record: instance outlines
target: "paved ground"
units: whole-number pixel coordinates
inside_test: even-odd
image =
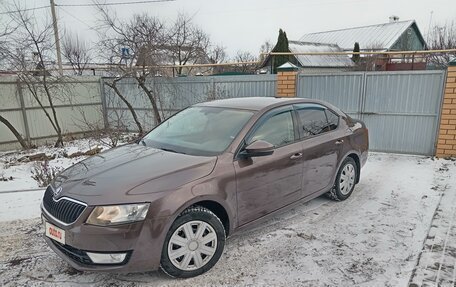
[[[46,247],[42,238],[42,227],[39,218],[0,222],[0,286],[215,286],[406,286],[410,283],[426,286],[433,286],[434,282],[441,282],[443,286],[454,286],[454,257],[455,231],[452,225],[456,200],[456,162],[430,159],[426,157],[373,154],[363,171],[362,180],[348,200],[338,203],[323,198],[319,198],[281,214],[252,230],[242,232],[230,238],[220,262],[209,272],[199,277],[185,280],[172,280],[158,272],[130,274],[82,273],[71,268]],[[14,195],[27,206],[27,193]],[[8,217],[13,212],[20,214],[23,210],[11,208]],[[15,206],[13,199],[9,205]]]

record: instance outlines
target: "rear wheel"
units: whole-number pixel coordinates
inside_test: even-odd
[[[184,278],[193,277],[201,274],[212,268],[218,261],[223,251],[225,242],[225,232],[224,227],[219,218],[209,210],[203,207],[195,206],[187,209],[178,217],[172,225],[166,237],[162,252],[161,261],[161,269],[170,276]]]
[[[337,175],[334,187],[328,192],[328,196],[334,200],[339,201],[345,200],[350,196],[354,189],[358,176],[358,171],[357,166],[355,162],[351,157],[347,157],[342,164],[337,174]]]

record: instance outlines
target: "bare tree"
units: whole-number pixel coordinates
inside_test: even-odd
[[[438,25],[434,26],[430,32],[428,43],[429,49],[433,50],[456,49],[456,22],[452,22],[444,25]],[[456,53],[447,53],[443,54],[429,54],[428,58],[428,62],[436,66],[441,68],[445,68],[452,59],[456,58]]]
[[[168,32],[168,47],[166,47],[169,52],[174,63],[180,66],[174,70],[178,75],[182,75],[183,71],[183,66],[189,64],[194,64],[204,62],[206,61],[208,57],[207,53],[210,46],[210,40],[208,35],[199,27],[192,22],[192,18],[185,14],[179,14],[176,20]]]
[[[14,33],[10,35],[8,43],[12,48],[8,52],[7,58],[8,64],[13,70],[17,71],[17,75],[20,81],[24,83],[31,95],[35,99],[56,133],[57,139],[55,146],[63,146],[62,130],[60,126],[54,103],[57,94],[53,92],[53,85],[59,81],[58,77],[52,75],[52,69],[48,69],[48,65],[51,61],[54,50],[54,43],[52,40],[52,22],[48,20],[42,21],[37,19],[17,2],[13,2],[9,9],[8,16],[17,28]]]
[[[263,62],[267,55],[266,54],[270,53],[274,47],[274,45],[270,40],[266,40],[260,47],[260,52],[261,62],[262,60]]]
[[[125,104],[132,115],[134,121],[138,129],[139,136],[141,136],[145,133],[135,110],[131,104],[123,95],[120,91],[117,85],[117,83],[123,78],[119,77],[111,81],[112,82],[106,81],[104,82],[107,86],[111,88],[115,93],[122,101]]]
[[[17,130],[11,123],[11,122],[1,115],[0,116],[0,122],[1,122],[11,131],[18,141],[23,149],[27,149],[30,148],[29,144],[26,142],[22,136]]]
[[[155,124],[160,123],[164,118],[162,93],[167,93],[165,85],[160,85],[156,82],[165,82],[164,79],[156,79],[155,76],[171,76],[158,66],[173,64],[184,65],[205,62],[209,63],[208,50],[210,46],[209,37],[198,27],[192,23],[191,18],[184,15],[179,15],[176,21],[170,27],[166,27],[158,18],[145,14],[135,15],[129,20],[119,20],[115,14],[103,5],[98,5],[101,24],[100,35],[101,40],[99,46],[105,54],[109,54],[109,61],[117,67],[112,71],[115,78],[131,77],[135,79],[138,86],[144,93],[151,103]],[[216,61],[222,61],[222,56],[226,58],[223,49],[216,49]],[[182,66],[172,70],[173,74],[182,75],[185,70]],[[188,71],[193,70],[189,67]],[[111,85],[111,89],[115,88]]]
[[[6,69],[7,67],[7,59],[8,55],[11,51],[12,47],[10,45],[9,40],[9,36],[14,33],[17,29],[17,27],[9,17],[1,17],[0,20],[0,69]],[[0,2],[0,11],[5,11],[7,7]]]
[[[209,54],[209,58],[211,63],[216,64],[223,63],[227,61],[228,57],[226,52],[226,48],[222,45],[215,45],[211,50]]]
[[[120,21],[115,14],[110,11],[104,5],[99,5],[98,10],[101,17],[102,28],[100,36],[101,40],[99,46],[102,50],[104,54],[108,54],[110,62],[118,64],[113,72],[117,78],[133,77],[144,92],[150,101],[156,125],[162,121],[159,109],[159,96],[152,87],[150,87],[146,81],[149,77],[154,75],[159,71],[153,68],[153,67],[159,64],[162,56],[161,50],[164,45],[165,37],[165,29],[163,23],[156,18],[145,14],[141,15],[136,15],[129,21]],[[115,87],[111,83],[111,88]]]
[[[111,148],[116,147],[119,142],[123,137],[125,131],[128,131],[128,126],[124,123],[126,122],[124,110],[120,109],[116,109],[112,110],[112,114],[109,115],[111,124],[114,127],[105,127],[104,120],[102,115],[103,111],[101,110],[98,111],[99,115],[96,121],[88,118],[84,109],[77,107],[81,115],[82,119],[72,122],[82,130],[89,131],[84,134],[89,135],[89,144],[92,138],[97,144],[101,142],[103,145],[111,147]],[[113,98],[107,98],[112,102]],[[76,154],[82,154],[84,153],[78,152]],[[111,105],[115,103],[110,102]]]
[[[76,75],[82,75],[85,70],[86,70],[89,63],[92,59],[91,52],[87,45],[84,41],[80,39],[78,35],[71,34],[67,34],[64,39],[63,44],[63,55],[68,62],[69,62],[73,69]]]
[[[10,19],[6,22],[4,17],[0,22],[0,67],[3,68],[5,67],[5,62],[7,57],[10,52],[10,46],[8,43],[8,38],[18,27],[13,26]],[[13,134],[20,144],[23,149],[29,149],[29,144],[25,141],[23,137],[10,121],[6,118],[0,114],[0,122],[4,124]]]
[[[215,45],[211,50],[209,54],[209,62],[212,64],[219,64],[226,63],[228,59],[228,56],[226,52],[226,48],[224,46],[220,45]],[[214,66],[216,67],[206,69],[203,73],[205,73],[211,70],[212,70],[212,74],[217,74],[222,73],[230,69],[226,66]]]
[[[257,59],[254,55],[247,51],[238,51],[233,60],[235,62],[242,63],[235,66],[233,67],[234,71],[242,73],[251,73],[253,74],[257,68],[258,64],[248,63],[251,62],[255,62],[258,60]]]

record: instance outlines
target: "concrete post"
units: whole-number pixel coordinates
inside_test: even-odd
[[[102,113],[103,117],[104,127],[106,130],[109,128],[108,111],[107,100],[107,96],[105,88],[104,80],[101,76],[100,78],[100,87],[99,91],[101,99],[102,107]]]
[[[25,132],[26,140],[28,145],[31,146],[31,139],[29,125],[27,115],[27,111],[25,105],[24,97],[23,95],[22,86],[20,80],[18,79],[16,85],[20,103]]]

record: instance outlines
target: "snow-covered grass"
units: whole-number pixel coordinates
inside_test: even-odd
[[[80,273],[71,268],[46,247],[42,238],[42,227],[39,218],[19,221],[0,222],[0,285],[14,286],[19,285],[37,286],[48,285],[71,286],[82,284],[94,286],[143,286],[147,285],[160,286],[311,286],[406,286],[416,265],[435,212],[444,192],[456,191],[456,181],[456,162],[425,157],[372,153],[362,172],[361,181],[350,198],[342,202],[335,202],[322,197],[300,205],[289,211],[279,214],[255,228],[241,232],[228,239],[225,251],[220,261],[210,272],[195,278],[184,280],[173,280],[157,272],[130,274]],[[27,201],[28,195],[23,191],[24,196],[23,200]],[[17,200],[12,200],[10,205],[15,206]]]
[[[41,146],[35,149],[24,151],[20,151],[0,152],[0,192],[20,190],[30,190],[41,189],[37,181],[32,178],[32,172],[35,166],[42,162],[42,160],[36,161],[29,161],[25,158],[32,155],[45,154],[48,158],[54,158],[49,160],[49,167],[56,169],[64,169],[82,160],[88,156],[85,155],[73,157],[76,153],[83,153],[98,147],[102,150],[109,149],[108,140],[102,139],[87,138],[66,142],[64,147],[60,148],[55,148],[51,146]],[[119,142],[119,146],[132,138],[132,134],[126,134],[123,136],[124,140]]]
[[[18,151],[0,152],[0,200],[1,204],[0,213],[0,222],[13,220],[28,219],[38,217],[40,212],[40,203],[42,199],[44,191],[44,187],[40,187],[38,182],[32,178],[34,168],[43,163],[43,158],[36,161],[31,161],[26,158],[42,154],[49,159],[48,163],[49,167],[58,170],[62,170],[86,158],[88,155],[74,156],[78,153],[81,154],[99,148],[103,151],[112,147],[108,145],[109,140],[106,138],[86,138],[65,142],[65,147],[57,148],[50,146],[41,146],[35,149],[24,151]],[[118,145],[124,144],[133,138],[136,134],[124,134]]]

